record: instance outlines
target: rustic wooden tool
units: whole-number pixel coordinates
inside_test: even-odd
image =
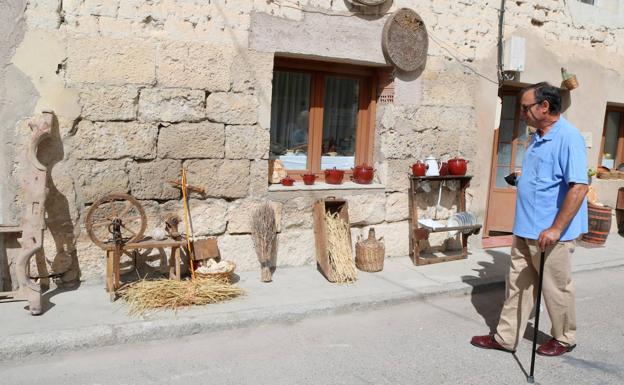
[[[197,192],[203,195],[207,194],[206,193],[205,189],[201,187],[187,184],[186,185],[187,190],[189,190]],[[182,181],[175,180],[171,180],[168,182],[174,186],[179,187],[181,188],[182,184]]]
[[[204,188],[197,186],[187,184],[187,176],[186,169],[182,168],[180,181],[169,181],[172,185],[181,189],[183,197],[183,205],[185,228],[186,233],[187,247],[189,254],[189,268],[191,272],[192,279],[195,279],[195,274],[193,261],[195,260],[194,243],[194,238],[188,202],[188,191],[194,191],[203,195],[206,193]]]
[[[273,208],[269,202],[264,202],[252,215],[252,236],[257,256],[261,265],[261,282],[272,282],[271,260],[275,246],[276,232],[276,227],[275,216]]]
[[[29,310],[32,315],[38,315],[42,313],[41,289],[40,285],[29,277],[28,268],[32,257],[43,248],[43,232],[45,228],[45,204],[48,191],[46,187],[48,172],[46,165],[42,164],[37,157],[38,148],[40,143],[51,135],[53,116],[53,112],[45,112],[40,116],[32,119],[28,124],[32,132],[30,144],[26,154],[26,159],[23,170],[23,215],[21,219],[21,226],[0,226],[0,233],[7,237],[20,238],[20,246],[19,253],[13,260],[18,290],[7,292],[0,292],[0,298],[7,297],[17,300],[27,300]]]
[[[193,256],[195,261],[201,261],[209,259],[214,259],[218,261],[220,258],[220,253],[218,248],[218,244],[216,238],[209,238],[205,239],[196,240],[193,244],[194,252]]]
[[[177,240],[181,238],[181,236],[178,230],[178,226],[181,220],[176,213],[173,213],[166,215],[164,220],[166,228],[165,230],[172,239]]]
[[[181,191],[182,189],[183,200],[184,218],[186,234],[187,246],[189,254],[189,268],[191,272],[191,276],[194,281],[195,275],[194,264],[193,262],[194,258],[193,243],[194,239],[192,227],[190,221],[190,213],[188,205],[187,196],[187,190],[188,186],[187,184],[186,169],[182,167]]]
[[[85,227],[89,236],[94,244],[107,251],[106,280],[107,289],[109,293],[111,302],[115,300],[117,291],[119,288],[121,255],[125,253],[135,259],[135,256],[126,249],[126,244],[141,241],[147,226],[147,218],[144,210],[138,200],[129,194],[121,193],[112,193],[104,196],[95,201],[89,209],[85,218]],[[110,250],[110,243],[114,244],[114,249]]]
[[[121,237],[124,243],[129,243],[136,242],[142,239],[147,225],[147,218],[144,210],[138,200],[129,194],[121,193],[112,193],[104,196],[95,201],[88,211],[85,220],[85,227],[90,238],[99,247],[104,248],[105,244],[110,241],[111,231],[111,224],[119,219]]]

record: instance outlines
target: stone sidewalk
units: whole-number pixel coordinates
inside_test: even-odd
[[[225,303],[196,307],[175,312],[158,312],[142,317],[132,317],[127,314],[127,309],[121,301],[111,303],[102,285],[84,285],[73,291],[52,290],[44,294],[44,314],[35,318],[25,310],[26,302],[0,303],[0,360],[16,359],[30,355],[51,353],[142,341],[172,338],[217,330],[270,323],[293,321],[319,314],[357,310],[416,300],[438,295],[461,295],[503,284],[509,261],[508,248],[473,251],[469,259],[415,267],[408,257],[386,259],[383,271],[376,273],[359,272],[358,281],[351,285],[330,284],[313,266],[280,268],[275,272],[272,283],[259,282],[259,272],[240,272],[238,285],[247,291],[247,295]],[[578,246],[572,260],[574,272],[624,266],[624,238],[612,233],[604,247],[592,248]]]

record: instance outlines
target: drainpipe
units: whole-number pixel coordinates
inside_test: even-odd
[[[504,56],[503,47],[504,24],[505,8],[505,0],[501,0],[501,3],[499,13],[499,20],[498,43],[498,74],[499,88],[503,86],[503,82],[505,79],[503,72],[503,54]]]

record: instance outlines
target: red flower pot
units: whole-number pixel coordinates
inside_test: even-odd
[[[464,175],[466,174],[468,161],[464,159],[455,157],[457,158],[451,159],[448,162],[448,170],[450,174],[451,175],[455,175],[459,176]]]
[[[425,176],[428,165],[419,160],[411,166],[413,176]]]
[[[341,184],[344,176],[344,170],[339,170],[334,167],[333,169],[329,169],[324,171],[325,177],[325,182],[329,184]]]
[[[302,178],[305,185],[313,185],[317,176],[314,174],[303,174]]]

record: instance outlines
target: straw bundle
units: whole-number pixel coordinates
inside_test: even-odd
[[[349,235],[349,228],[345,221],[340,218],[337,213],[326,212],[325,217],[327,237],[327,247],[331,269],[336,283],[347,283],[357,280],[357,273],[355,263],[352,257],[351,243]]]
[[[162,279],[160,280],[142,280],[130,285],[121,291],[121,297],[130,307],[129,314],[134,315],[142,315],[151,310],[176,310],[182,307],[194,305],[202,305],[221,302],[245,294],[243,289],[233,286],[222,280],[206,279],[200,279],[179,281],[175,280]]]
[[[271,258],[273,253],[276,236],[276,227],[274,210],[269,202],[265,202],[252,214],[252,236],[257,256],[261,266],[261,282],[271,282],[272,278],[271,263]]]

